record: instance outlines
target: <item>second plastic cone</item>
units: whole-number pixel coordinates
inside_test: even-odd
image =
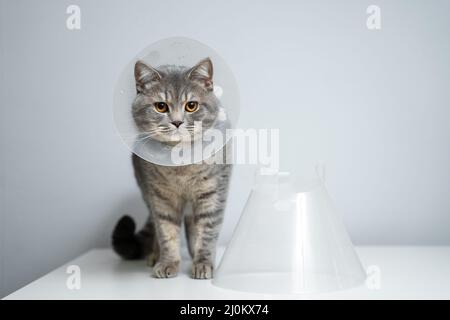
[[[257,177],[257,182],[251,193],[231,241],[214,276],[213,284],[219,287],[249,292],[268,293],[305,293],[331,291],[357,286],[364,282],[366,275],[341,220],[335,210],[322,180],[318,178],[309,180],[283,173]]]

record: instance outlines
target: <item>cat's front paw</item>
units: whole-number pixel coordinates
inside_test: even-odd
[[[192,268],[192,275],[191,273],[192,278],[197,279],[211,279],[213,276],[213,265],[210,263],[201,263],[197,262],[196,264],[194,261]]]
[[[153,276],[157,278],[171,278],[177,276],[179,268],[179,262],[157,262],[153,267]]]

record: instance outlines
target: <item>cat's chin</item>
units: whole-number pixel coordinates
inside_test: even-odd
[[[167,137],[164,139],[160,141],[170,146],[174,146],[180,143],[189,143],[199,138],[198,136],[184,135],[178,134],[174,134],[169,137]]]
[[[168,141],[163,141],[164,144],[168,146],[173,147],[177,145],[181,142],[181,140],[177,141],[173,141],[172,140]]]

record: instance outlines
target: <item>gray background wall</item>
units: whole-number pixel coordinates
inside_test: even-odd
[[[450,244],[450,110],[450,65],[448,61],[450,54],[450,3],[446,1],[204,1],[12,1],[0,0],[1,90],[0,127],[1,297],[93,247],[108,246],[111,229],[120,215],[128,213],[143,221],[145,211],[133,178],[129,154],[115,133],[111,110],[113,88],[120,70],[142,48],[159,39],[172,36],[187,36],[208,44],[222,54],[234,71],[241,89],[242,103],[241,127],[281,128],[281,169],[310,167],[317,158],[327,163],[329,188],[356,244]],[[221,243],[228,241],[250,187],[253,168],[239,165],[235,170]],[[82,16],[81,31],[69,31],[66,27],[66,7],[71,4],[79,4]],[[366,28],[366,9],[371,3],[381,6],[382,30],[371,31]]]

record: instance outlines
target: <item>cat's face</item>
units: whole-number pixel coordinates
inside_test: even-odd
[[[172,66],[167,66],[156,69],[139,61],[135,65],[135,77],[137,94],[132,107],[133,117],[140,134],[162,142],[169,142],[189,141],[197,138],[199,134],[212,126],[218,117],[219,111],[219,102],[213,91],[213,66],[210,59],[206,58],[191,68]]]

